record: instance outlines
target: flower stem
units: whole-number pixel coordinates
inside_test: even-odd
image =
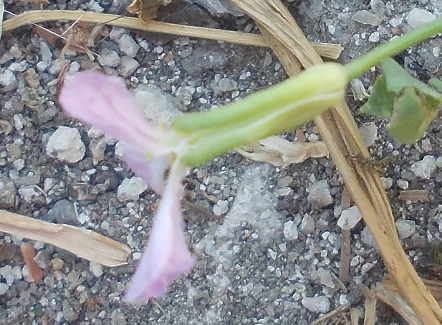
[[[370,68],[377,65],[382,61],[399,53],[410,47],[436,35],[442,32],[442,18],[439,19],[406,33],[402,36],[394,39],[377,47],[368,53],[356,59],[345,66],[349,80],[351,80],[370,70]]]

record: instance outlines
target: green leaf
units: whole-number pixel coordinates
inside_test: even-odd
[[[437,110],[428,103],[425,95],[423,95],[413,87],[407,87],[395,100],[393,113],[390,122],[387,126],[387,128],[393,137],[402,143],[407,144],[412,144],[420,138],[422,137],[430,123],[437,116]]]
[[[379,117],[383,118],[387,118],[391,117],[393,110],[394,99],[396,94],[387,90],[386,79],[384,75],[381,75],[375,82],[372,93],[367,101],[361,108],[362,112],[370,115]]]
[[[440,92],[442,92],[442,81],[436,78],[432,78],[428,81],[429,85],[430,85],[436,89]]]
[[[392,136],[402,143],[410,144],[418,140],[424,133],[426,129],[431,122],[437,115],[437,108],[441,106],[442,102],[442,94],[435,89],[420,81],[414,78],[393,59],[388,59],[380,63],[383,73],[376,81],[371,95],[367,102],[361,107],[361,111],[374,116],[386,118],[391,118],[387,128]],[[442,89],[442,81],[438,84],[433,82],[438,89]]]
[[[387,91],[393,92],[397,95],[401,93],[406,87],[412,87],[416,89],[421,93],[426,95],[427,99],[431,104],[435,106],[439,105],[442,99],[442,94],[435,89],[429,86],[423,82],[417,79],[412,76],[402,67],[393,59],[387,59],[382,62],[381,66],[383,73],[386,78]]]

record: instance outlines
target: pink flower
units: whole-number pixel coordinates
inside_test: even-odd
[[[152,297],[159,297],[164,295],[169,284],[181,274],[190,271],[195,262],[187,248],[183,231],[184,227],[180,202],[183,192],[181,181],[184,174],[184,168],[179,161],[180,139],[171,132],[154,125],[147,120],[140,109],[136,104],[133,95],[129,92],[121,79],[96,72],[81,72],[74,76],[62,89],[59,100],[64,110],[73,117],[100,129],[108,135],[117,139],[124,143],[125,147],[123,158],[134,173],[143,178],[162,198],[158,210],[154,219],[153,226],[147,246],[126,294],[125,300],[129,302],[147,300]],[[166,183],[164,179],[164,174],[170,163],[172,166]]]

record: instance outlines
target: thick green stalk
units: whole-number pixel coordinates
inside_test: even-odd
[[[370,70],[374,66],[378,65],[382,61],[403,51],[409,47],[417,44],[442,32],[442,16],[441,18],[406,33],[402,36],[392,39],[392,40],[377,47],[365,55],[362,56],[349,63],[345,67],[349,80],[351,80]]]
[[[196,166],[221,154],[242,145],[249,144],[271,135],[283,132],[305,123],[332,106],[343,100],[347,83],[346,73],[343,66],[335,63],[328,63],[315,66],[297,76],[266,90],[253,94],[239,101],[212,111],[181,115],[172,122],[173,130],[185,138],[190,139],[187,143],[189,149],[182,155],[181,159],[184,164],[190,166]]]

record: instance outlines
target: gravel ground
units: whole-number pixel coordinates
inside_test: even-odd
[[[339,269],[341,236],[336,222],[341,213],[342,180],[329,159],[312,160],[282,169],[263,163],[252,162],[235,153],[229,153],[193,170],[187,178],[186,200],[222,216],[222,224],[199,215],[190,204],[186,211],[186,233],[191,250],[198,260],[194,270],[174,283],[166,297],[145,305],[133,306],[122,303],[121,299],[148,237],[152,216],[158,197],[133,175],[119,158],[118,145],[111,139],[105,139],[99,131],[87,128],[63,114],[55,101],[57,73],[66,62],[72,63],[68,76],[80,70],[95,69],[124,77],[128,85],[140,99],[152,98],[160,115],[211,108],[277,83],[287,76],[269,49],[259,49],[209,41],[133,32],[108,28],[109,35],[92,47],[94,62],[84,54],[68,51],[64,61],[60,59],[62,45],[48,43],[30,27],[24,27],[2,36],[0,43],[0,84],[2,89],[0,119],[12,125],[11,133],[0,133],[0,208],[44,220],[87,228],[129,245],[133,251],[126,266],[108,268],[77,258],[71,254],[46,244],[33,242],[44,277],[40,284],[31,283],[19,252],[13,250],[23,239],[1,234],[0,244],[14,252],[0,261],[0,324],[307,324],[348,301],[362,310],[362,288],[378,282],[384,274],[383,265],[367,229],[360,223],[352,232],[351,280],[342,288],[335,279]],[[396,160],[387,167],[384,178],[402,239],[421,240],[430,243],[442,236],[441,178],[438,173],[442,165],[440,134],[442,126],[437,118],[424,138],[413,146],[400,146],[385,133],[385,121],[364,116],[356,110],[362,104],[349,94],[348,99],[376,157],[396,156]],[[442,11],[441,1],[376,1],[312,0],[286,3],[310,40],[341,43],[345,48],[340,60],[345,62],[421,23],[431,13],[438,17]],[[164,9],[159,19],[243,31],[256,31],[251,19],[220,12],[214,1],[198,1],[194,4],[176,0],[173,8]],[[436,38],[401,55],[400,61],[421,79],[439,75],[440,38]],[[92,1],[86,4],[75,1],[44,5],[45,9],[77,9],[118,12],[122,2]],[[399,190],[426,189],[430,201],[417,203],[398,200]],[[40,6],[7,0],[5,8],[15,13]],[[408,253],[417,265],[428,257],[417,249]],[[402,323],[388,312],[379,319],[379,324]],[[311,124],[303,128],[307,141],[318,141]],[[374,73],[360,79],[367,88],[373,83]],[[59,142],[71,145],[60,151]],[[53,23],[45,27],[67,26]]]

